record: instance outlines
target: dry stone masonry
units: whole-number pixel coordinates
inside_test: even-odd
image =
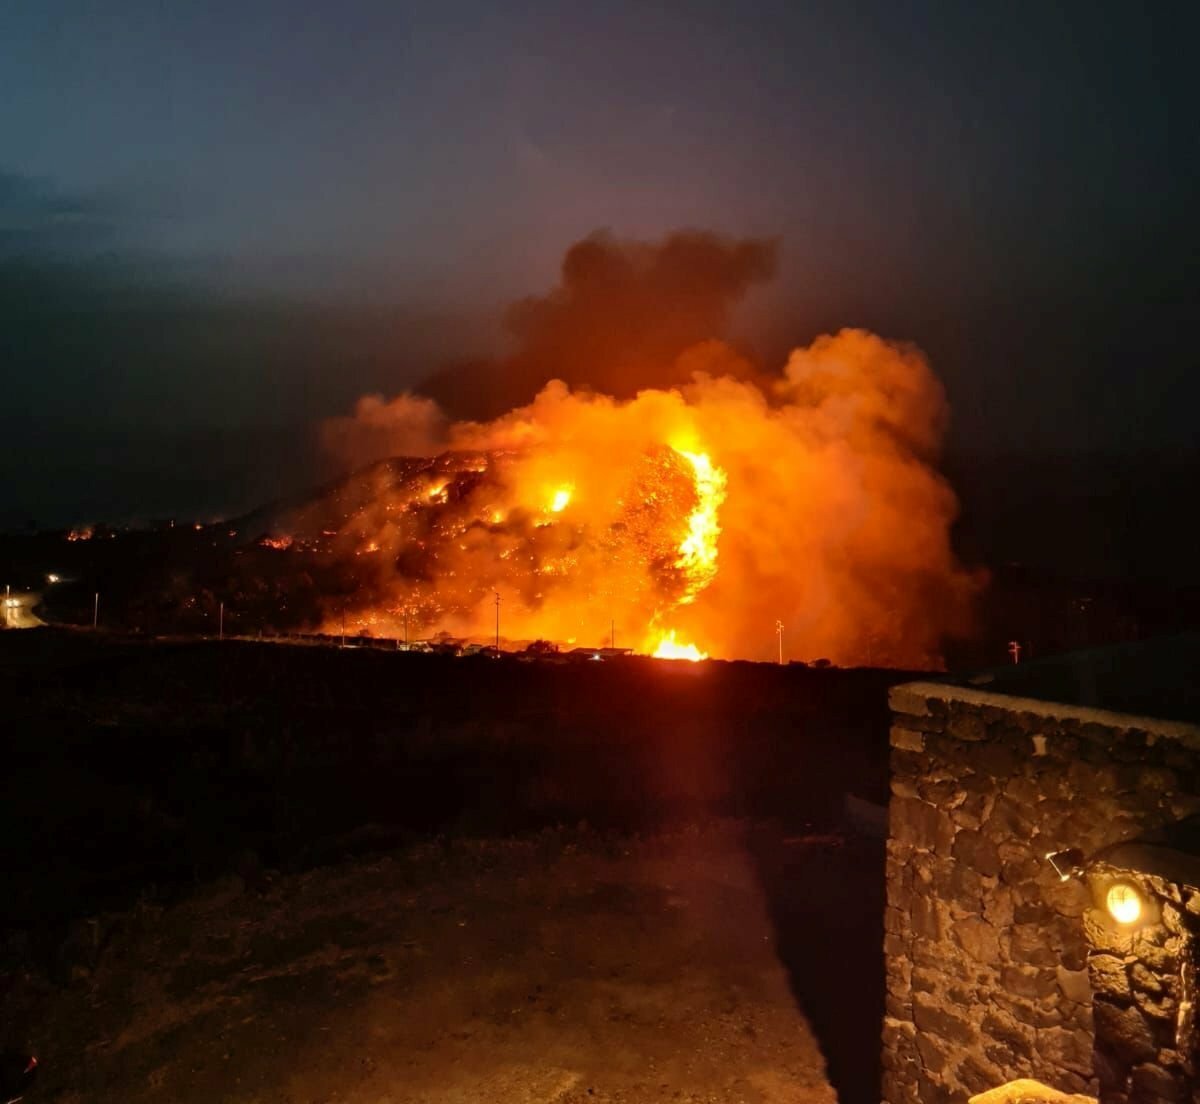
[[[1150,878],[1145,884],[1161,906],[1155,923],[1133,935],[1108,930],[1084,878],[1061,880],[1045,856],[1072,847],[1087,855],[1200,812],[1200,730],[1193,726],[986,692],[970,687],[930,682],[894,687],[885,939],[887,998],[883,1035],[884,1099],[889,1104],[958,1102],[1016,1079],[1033,1078],[1063,1092],[1099,1095],[1105,1104],[1192,1099],[1192,935],[1200,926],[1200,895],[1185,887]]]
[[[1158,921],[1135,932],[1124,932],[1106,921],[1102,912],[1091,909],[1083,918],[1089,947],[1088,972],[1094,995],[1094,1016],[1096,1037],[1095,1070],[1104,1102],[1190,1101],[1200,1095],[1195,1066],[1196,1048],[1195,1017],[1196,966],[1194,950],[1200,930],[1200,890],[1143,874],[1136,878]],[[1127,871],[1102,867],[1102,877],[1123,878]]]

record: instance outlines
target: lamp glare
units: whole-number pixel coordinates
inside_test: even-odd
[[[1142,911],[1142,904],[1139,896],[1135,888],[1127,883],[1118,883],[1113,885],[1108,889],[1105,900],[1106,906],[1113,919],[1121,924],[1134,924],[1139,918]]]

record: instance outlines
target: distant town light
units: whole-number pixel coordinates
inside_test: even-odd
[[[1108,888],[1105,898],[1105,905],[1112,918],[1118,923],[1125,925],[1132,925],[1138,921],[1142,913],[1142,903],[1140,895],[1134,886],[1127,882],[1117,882]]]
[[[48,583],[53,584],[60,582],[60,576],[55,573],[49,573],[46,578]]]

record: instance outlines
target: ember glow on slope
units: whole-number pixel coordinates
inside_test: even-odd
[[[488,422],[450,422],[430,400],[405,394],[387,402],[371,396],[336,427],[341,436],[388,420],[405,429],[396,453],[434,455],[401,482],[385,481],[346,517],[334,543],[342,555],[355,557],[356,589],[347,609],[348,625],[396,636],[406,615],[412,632],[489,640],[495,632],[495,594],[500,594],[501,637],[514,642],[541,639],[591,646],[607,641],[614,626],[619,642],[645,653],[684,658],[771,658],[777,618],[787,624],[792,658],[937,667],[942,638],[965,629],[976,582],[956,562],[949,543],[956,499],[933,465],[947,416],[942,390],[919,351],[850,329],[795,351],[777,378],[752,383],[735,353],[714,341],[685,352],[692,382],[676,388],[648,389],[625,401],[551,382],[530,403]]]

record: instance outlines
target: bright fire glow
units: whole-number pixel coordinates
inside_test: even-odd
[[[609,642],[614,632],[642,654],[779,660],[778,620],[788,625],[788,655],[799,660],[937,668],[943,638],[966,629],[978,580],[956,563],[949,536],[957,503],[934,466],[946,412],[941,388],[919,351],[849,330],[795,351],[775,379],[751,379],[732,351],[712,342],[687,355],[693,382],[620,399],[551,380],[533,400],[490,421],[451,421],[425,398],[408,395],[366,403],[334,427],[339,440],[372,439],[386,423],[391,460],[356,471],[338,492],[279,520],[278,526],[354,591],[350,601],[331,597],[316,626],[339,632],[343,612],[378,636],[495,641],[495,591],[503,592],[500,638],[514,648],[540,640],[596,647]]]
[[[657,646],[651,654],[655,658],[664,659],[685,660],[696,662],[708,658],[707,654],[701,651],[693,644],[684,644],[677,641],[676,632],[673,630],[663,635]]]
[[[697,506],[688,519],[688,533],[680,545],[676,566],[684,571],[689,581],[688,592],[681,598],[681,605],[693,602],[699,592],[711,582],[717,571],[717,541],[720,531],[718,511],[726,496],[726,475],[722,469],[714,466],[707,454],[676,450],[687,460],[693,469]]]

